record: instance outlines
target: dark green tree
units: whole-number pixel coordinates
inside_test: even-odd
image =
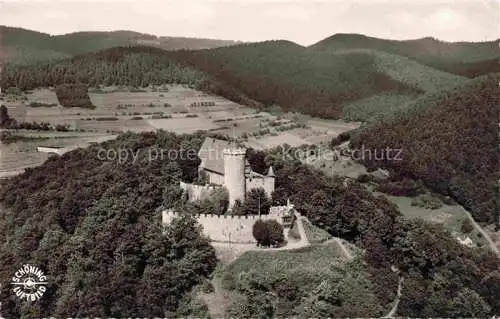
[[[244,203],[244,207],[245,215],[255,215],[260,213],[263,214],[268,214],[271,206],[271,201],[263,188],[255,188],[257,189],[252,189],[248,192]]]

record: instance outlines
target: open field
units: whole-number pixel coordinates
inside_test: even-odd
[[[259,138],[252,137],[248,139],[248,142],[246,142],[246,145],[253,148],[258,149],[274,148],[283,144],[287,144],[293,147],[296,147],[305,144],[310,144],[306,141],[297,136],[293,134],[286,132],[282,132],[284,133],[274,136],[266,136]]]
[[[459,205],[444,205],[440,208],[436,209],[429,209],[411,205],[412,198],[407,197],[393,196],[377,192],[375,192],[376,195],[382,195],[388,198],[392,202],[397,205],[403,215],[408,218],[420,218],[429,222],[441,224],[456,237],[463,239],[468,236],[472,241],[473,245],[481,247],[487,244],[482,235],[476,230],[472,230],[469,234],[465,234],[461,231],[461,227],[464,220],[468,218],[463,207]]]

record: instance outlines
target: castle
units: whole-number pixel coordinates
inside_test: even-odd
[[[228,210],[231,210],[237,200],[244,202],[247,192],[257,188],[263,188],[269,198],[275,189],[275,175],[271,166],[266,175],[260,174],[252,170],[246,156],[246,149],[233,145],[229,142],[212,138],[206,138],[197,155],[201,160],[198,170],[199,176],[206,176],[208,185],[199,185],[187,183],[180,181],[180,186],[187,195],[189,201],[194,201],[209,198],[216,190],[223,186],[228,190],[229,200]],[[288,231],[299,214],[288,200],[286,206],[274,206],[270,208],[269,214],[265,215],[256,214],[252,215],[238,216],[228,214],[224,215],[218,215],[204,214],[195,216],[196,220],[203,226],[203,231],[212,241],[221,242],[255,243],[252,231],[254,223],[258,220],[275,220],[283,226],[286,240],[288,236]],[[170,209],[162,211],[162,225],[168,225],[171,220],[183,214]]]
[[[270,197],[275,188],[275,175],[271,166],[269,168],[267,174],[263,175],[252,170],[246,156],[246,149],[234,146],[229,142],[212,138],[206,138],[198,153],[201,163],[198,169],[200,175],[204,174],[207,177],[209,184],[225,186],[229,194],[229,209],[231,209],[237,200],[243,202],[247,193],[252,189],[263,188],[268,196]],[[200,199],[198,194],[204,190],[195,191],[196,187],[181,183],[181,187],[195,195],[190,199]]]

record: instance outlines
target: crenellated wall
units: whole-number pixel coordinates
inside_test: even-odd
[[[277,214],[261,215],[262,216],[254,215],[239,216],[231,215],[218,215],[202,214],[200,215],[194,215],[198,222],[202,225],[204,234],[209,237],[212,241],[223,242],[244,243],[254,243],[256,242],[253,236],[252,231],[254,223],[259,219],[266,220],[276,220],[281,224],[282,222],[281,215]],[[162,221],[163,225],[167,225],[175,218],[181,215],[180,213],[169,210],[162,211]],[[285,234],[289,233],[285,230]]]

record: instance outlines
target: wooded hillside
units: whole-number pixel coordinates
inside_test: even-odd
[[[358,149],[364,148],[373,154],[377,153],[382,160],[365,157],[363,163],[372,168],[383,167],[391,168],[399,176],[422,180],[427,186],[444,195],[449,195],[470,211],[478,222],[491,223],[498,220],[499,204],[499,192],[498,183],[500,179],[498,130],[500,103],[499,75],[479,78],[454,90],[437,93],[421,99],[412,108],[356,131],[351,139],[352,147]],[[386,148],[401,150],[401,161],[388,158]]]

